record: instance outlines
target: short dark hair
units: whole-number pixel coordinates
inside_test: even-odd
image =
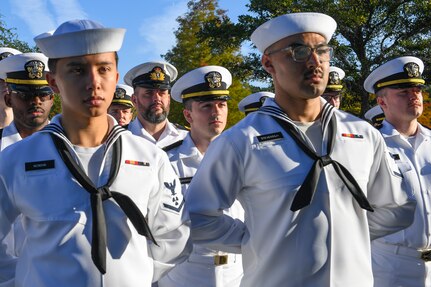
[[[60,59],[56,58],[49,58],[48,61],[48,67],[51,73],[55,74],[56,72],[56,67],[57,61]],[[115,52],[115,56],[116,66],[118,69],[118,65],[119,59],[118,54],[119,53]]]

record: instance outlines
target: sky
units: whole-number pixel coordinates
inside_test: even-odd
[[[119,66],[120,78],[119,83],[124,83],[123,77],[132,67],[145,62],[155,60],[164,60],[159,56],[164,54],[175,45],[174,31],[178,28],[177,18],[187,12],[187,0],[124,0],[120,1],[84,0],[1,0],[0,13],[2,15],[1,19],[5,24],[7,28],[13,28],[19,39],[28,43],[31,47],[35,45],[33,38],[42,33],[56,29],[63,22],[73,19],[91,19],[111,28],[123,28],[127,29],[122,48],[119,52]],[[246,5],[250,0],[219,0],[219,8],[226,10],[232,21],[236,22],[238,15],[247,14],[248,10]]]

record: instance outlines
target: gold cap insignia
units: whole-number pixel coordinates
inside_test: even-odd
[[[153,68],[150,74],[150,79],[154,81],[164,81],[165,79],[165,74],[162,68],[157,66]]]
[[[403,68],[406,73],[408,77],[413,78],[417,78],[421,76],[420,68],[418,64],[413,62],[408,62],[410,63],[405,64]]]
[[[209,73],[205,75],[205,79],[207,82],[210,88],[220,88],[222,84],[222,76],[219,72],[213,71],[215,72],[209,72]]]
[[[28,74],[28,77],[31,79],[40,79],[42,78],[44,74],[43,73],[45,69],[45,64],[41,61],[37,60],[33,60],[28,62],[24,65],[24,67]]]
[[[121,88],[117,88],[114,94],[114,97],[117,99],[121,99],[125,98],[126,94],[126,93],[125,89]]]
[[[329,73],[329,85],[340,85],[341,83],[340,77],[338,72],[334,71],[333,71]]]

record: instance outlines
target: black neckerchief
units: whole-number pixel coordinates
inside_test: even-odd
[[[93,262],[102,274],[106,274],[106,255],[107,237],[105,216],[102,202],[112,197],[129,219],[139,234],[145,236],[157,245],[157,244],[143,215],[131,198],[124,194],[115,191],[111,191],[109,187],[113,182],[117,176],[121,161],[121,137],[118,137],[112,145],[113,150],[113,154],[109,178],[107,183],[99,188],[95,187],[91,181],[82,169],[76,162],[66,144],[60,137],[52,133],[50,133],[56,147],[63,161],[66,165],[73,176],[90,195],[93,220],[92,231],[92,247],[91,251]]]
[[[326,116],[323,120],[330,120],[327,122],[328,130],[328,142],[326,155],[322,156],[317,155],[309,146],[305,140],[304,135],[295,127],[293,123],[281,109],[273,106],[265,106],[260,109],[260,111],[271,116],[292,138],[305,153],[315,161],[312,167],[308,173],[303,183],[294,198],[291,207],[291,211],[296,211],[310,204],[316,191],[322,169],[327,165],[332,164],[337,174],[349,190],[360,206],[360,207],[369,211],[374,211],[360,187],[349,171],[341,164],[330,157],[335,142],[337,126],[336,117],[334,113],[330,114],[330,108],[325,105],[324,111]]]

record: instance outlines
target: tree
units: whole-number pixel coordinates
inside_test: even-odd
[[[15,31],[15,28],[7,28],[5,23],[2,19],[3,16],[0,13],[0,47],[7,47],[14,48],[22,52],[37,52],[37,46],[31,47],[27,43],[20,40],[19,41],[17,34],[13,31]]]
[[[30,47],[28,43],[25,42],[18,39],[18,35],[14,32],[16,28],[7,28],[3,20],[1,20],[2,16],[0,13],[0,47],[7,47],[14,48],[22,52],[40,52],[37,46]],[[50,115],[50,119],[56,114],[61,112],[61,106],[58,94],[54,99],[54,104],[51,110]]]
[[[296,12],[316,11],[330,15],[337,21],[338,26],[333,39],[330,44],[335,47],[335,56],[331,64],[342,68],[346,73],[345,80],[347,87],[344,105],[348,105],[349,111],[362,116],[369,107],[372,100],[369,94],[365,92],[362,85],[365,79],[374,68],[392,58],[404,55],[414,55],[422,59],[425,63],[424,79],[431,81],[431,60],[429,56],[431,51],[431,2],[423,0],[406,1],[402,0],[366,0],[362,1],[350,0],[250,0],[248,6],[250,14],[239,16],[239,23],[233,23],[228,19],[223,19],[221,23],[213,21],[207,24],[204,31],[200,34],[203,39],[222,49],[234,46],[240,45],[246,41],[257,26],[266,21],[282,14]],[[247,71],[254,71],[253,77],[268,81],[268,76],[261,67],[258,54],[252,53],[245,58]],[[230,35],[225,31],[231,31]]]
[[[249,76],[243,73],[241,67],[244,63],[244,59],[240,53],[240,46],[231,46],[221,49],[217,45],[212,45],[209,40],[202,40],[198,36],[203,27],[209,22],[216,23],[231,23],[226,15],[226,11],[219,9],[217,0],[206,0],[192,1],[188,1],[188,12],[184,15],[176,19],[179,24],[179,28],[175,31],[176,41],[176,45],[164,55],[161,55],[164,59],[172,64],[178,69],[179,77],[189,71],[202,66],[213,65],[218,65],[227,68],[232,74],[233,78],[233,82],[229,90],[232,99],[228,102],[229,110],[228,126],[237,122],[243,115],[238,111],[237,104],[242,98],[251,93],[249,86],[241,81]],[[169,117],[172,121],[182,124],[187,125],[182,113],[183,106],[173,101],[171,103],[171,111]]]

